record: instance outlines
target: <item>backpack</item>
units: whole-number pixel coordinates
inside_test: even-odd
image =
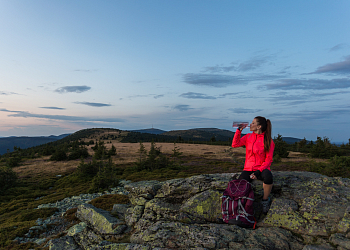
[[[225,223],[237,225],[241,227],[247,228],[251,228],[255,229],[256,221],[254,217],[254,210],[253,206],[254,198],[254,192],[249,182],[243,179],[239,179],[237,180],[231,180],[228,184],[228,186],[224,192],[223,192],[221,209],[222,211],[223,220]]]

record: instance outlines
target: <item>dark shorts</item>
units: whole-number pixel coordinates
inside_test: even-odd
[[[263,182],[264,183],[270,185],[268,184],[273,184],[273,177],[271,171],[267,169],[266,169],[262,171],[260,177],[259,175],[258,180],[262,180]],[[250,182],[253,180],[250,177],[251,174],[255,172],[253,171],[243,171],[240,176],[239,179],[244,179]]]

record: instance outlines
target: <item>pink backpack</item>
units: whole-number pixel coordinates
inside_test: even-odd
[[[253,206],[254,198],[254,192],[249,182],[243,179],[239,179],[237,180],[231,180],[228,184],[228,186],[224,192],[222,198],[221,196],[222,202],[221,208],[222,210],[223,221],[229,224],[233,224],[242,227],[247,228],[251,228],[255,229],[256,223],[254,216],[254,210]]]

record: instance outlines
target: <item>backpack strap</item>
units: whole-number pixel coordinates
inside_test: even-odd
[[[247,197],[243,196],[245,197],[239,197],[239,199],[245,199],[253,201],[255,200],[253,198]]]
[[[245,216],[252,216],[255,214],[248,214],[242,204],[240,199],[238,199],[238,212],[239,214],[243,214]]]

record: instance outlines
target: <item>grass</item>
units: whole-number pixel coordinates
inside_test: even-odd
[[[115,204],[126,204],[130,203],[128,196],[124,195],[116,194],[112,195],[104,195],[94,199],[89,202],[89,203],[98,208],[108,211],[112,211],[114,203]]]
[[[14,168],[18,175],[20,180],[18,185],[6,191],[4,195],[0,196],[0,249],[39,249],[37,245],[30,243],[21,245],[13,243],[14,237],[23,237],[30,227],[36,225],[35,221],[39,218],[45,219],[56,211],[56,209],[35,209],[39,204],[53,203],[62,199],[87,192],[91,184],[91,180],[77,176],[73,173],[81,161],[52,162],[48,160],[49,156],[30,160],[24,160],[21,166]],[[111,139],[112,143],[106,143],[107,149],[114,145],[117,149],[117,156],[113,156],[113,161],[116,165],[117,178],[134,181],[151,180],[157,180],[162,181],[177,178],[184,178],[200,174],[225,173],[239,172],[243,170],[245,150],[241,148],[235,149],[225,146],[198,144],[175,144],[182,155],[176,159],[175,167],[158,169],[151,171],[136,171],[134,166],[139,156],[138,152],[140,145],[136,143],[120,143],[116,140]],[[305,154],[291,152],[290,157],[285,159],[278,163],[274,163],[271,167],[272,171],[324,171],[330,163],[326,160],[315,160],[315,164]],[[91,201],[94,206],[111,211],[114,203],[125,204],[129,202],[127,197],[122,195],[105,195]],[[156,143],[156,146],[161,148],[161,152],[169,156],[173,153],[174,143]],[[75,216],[76,209],[70,209],[65,214],[66,220],[72,223],[77,223]],[[128,236],[124,239],[118,239],[119,242],[128,242]],[[148,151],[151,143],[143,143]],[[92,154],[91,147],[88,152]]]

